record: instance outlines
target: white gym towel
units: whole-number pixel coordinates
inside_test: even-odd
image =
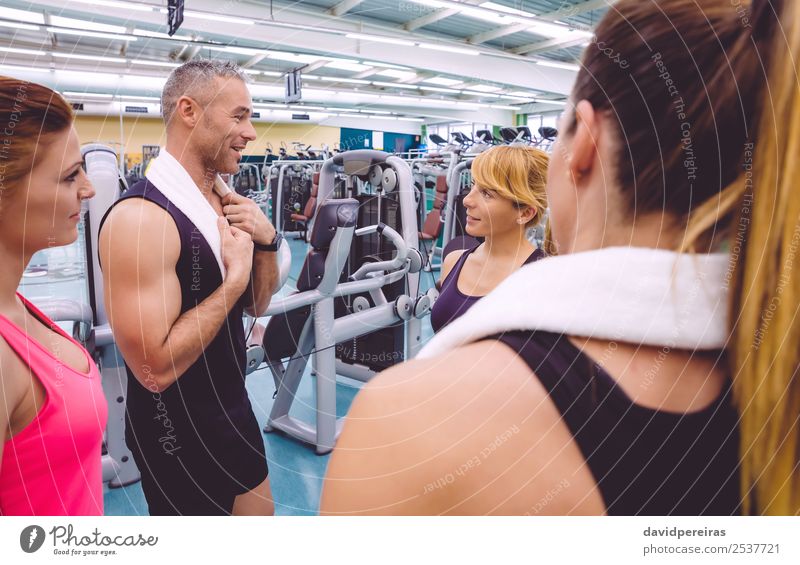
[[[605,340],[692,350],[719,349],[725,346],[729,335],[727,289],[731,274],[729,254],[684,254],[650,248],[613,247],[546,258],[522,267],[488,295],[475,303],[465,314],[444,328],[420,351],[418,358],[431,358],[451,349],[506,331],[521,330],[539,330]]]
[[[211,205],[202,194],[190,175],[175,158],[162,147],[158,156],[149,165],[145,177],[174,205],[193,223],[209,245],[215,256],[223,279],[227,273],[222,260],[221,243],[217,221],[218,215]],[[221,198],[231,190],[218,174],[215,179],[214,190]]]

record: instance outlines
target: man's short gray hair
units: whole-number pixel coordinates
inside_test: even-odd
[[[249,82],[249,78],[237,63],[228,60],[206,59],[196,59],[188,62],[173,70],[169,76],[163,89],[161,98],[162,116],[168,125],[176,108],[177,102],[182,96],[189,96],[204,105],[210,102],[209,95],[209,90],[216,77],[229,78],[238,78],[245,83]]]

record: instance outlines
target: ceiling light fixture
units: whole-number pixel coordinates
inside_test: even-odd
[[[565,106],[568,104],[567,103],[563,101],[559,101],[542,99],[535,99],[533,103],[553,104],[551,105]]]
[[[231,23],[236,23],[242,25],[254,25],[255,21],[249,19],[213,13],[200,12],[189,10],[184,10],[184,17],[200,19],[218,22],[221,21]],[[167,14],[168,10],[165,8],[160,8],[159,11],[163,14]]]
[[[129,2],[125,2],[113,0],[72,0],[75,2],[85,4],[103,6],[119,8],[138,11],[149,12],[158,11],[158,7],[145,4],[141,4]]]
[[[53,52],[52,54],[54,57],[61,58],[85,60],[94,61],[114,63],[125,63],[128,61],[124,58],[89,55],[84,55],[71,53]]]
[[[165,67],[175,68],[181,65],[177,63],[157,61],[135,60],[130,60],[130,63],[135,64],[152,66]]]
[[[137,41],[137,37],[132,35],[107,33],[65,28],[47,27],[46,30],[51,33],[56,34],[62,34],[89,37],[101,38],[124,41],[128,42],[131,41]]]
[[[0,21],[0,27],[7,27],[19,30],[40,31],[40,26],[31,24],[26,24],[14,22]]]
[[[6,47],[0,47],[0,52],[6,52],[13,53],[30,55],[39,56],[43,56],[47,55],[47,52],[39,50],[26,49],[22,48]]]
[[[0,7],[0,17],[12,20],[19,20],[36,24],[44,24],[45,22],[43,14],[29,11],[3,7]]]
[[[580,70],[579,65],[563,62],[543,60],[537,60],[536,64],[543,66],[574,71],[576,72]]]
[[[4,64],[0,64],[0,69],[6,69],[12,72],[49,72],[52,70],[48,68],[31,67],[25,66],[20,66]]]
[[[419,47],[431,50],[435,50],[460,54],[476,56],[480,54],[480,52],[476,50],[435,44],[425,43],[418,43]]]
[[[99,93],[81,92],[67,91],[63,91],[61,95],[72,97],[77,97],[84,98],[88,97],[93,98],[107,99],[111,99],[114,97],[113,94]]]

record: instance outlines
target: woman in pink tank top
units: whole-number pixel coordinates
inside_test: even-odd
[[[107,407],[96,364],[80,345],[16,292],[24,269],[36,251],[75,242],[82,200],[95,194],[84,171],[71,108],[59,94],[43,86],[0,76],[0,137],[0,265],[0,385],[0,515],[103,515],[101,446],[107,418]]]

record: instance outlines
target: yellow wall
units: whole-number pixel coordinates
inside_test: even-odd
[[[290,153],[294,153],[291,142],[298,141],[319,148],[323,143],[332,148],[340,139],[340,128],[313,124],[274,123],[254,122],[258,137],[255,141],[248,144],[245,154],[256,155],[264,155],[268,141],[272,144],[276,155],[281,141],[285,142]],[[146,117],[124,117],[122,129],[126,153],[134,163],[141,160],[141,145],[164,145],[164,128],[162,119]],[[118,150],[120,142],[120,128],[119,117],[89,116],[77,116],[76,127],[81,143],[96,142],[106,143]]]

